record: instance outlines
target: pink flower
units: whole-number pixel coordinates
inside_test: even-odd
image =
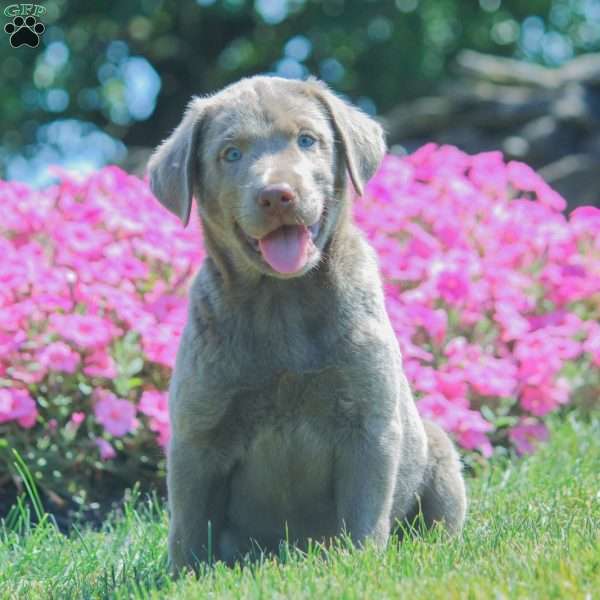
[[[510,183],[520,190],[525,191],[535,191],[537,188],[543,181],[539,175],[530,167],[522,162],[512,161],[507,164],[507,173]]]
[[[142,395],[138,407],[139,411],[148,416],[154,417],[162,419],[168,414],[168,395],[165,391],[151,390],[145,390]]]
[[[17,420],[18,424],[25,428],[30,428],[34,426],[37,418],[38,411],[34,400],[25,389],[15,388],[0,388],[0,423]]]
[[[71,416],[70,421],[74,426],[78,427],[85,419],[85,413],[83,412],[73,412]]]
[[[110,235],[105,231],[96,227],[91,227],[89,223],[67,221],[55,234],[58,241],[71,252],[76,255],[81,255],[91,259],[96,258],[102,255],[103,250],[110,241]]]
[[[515,446],[518,454],[529,454],[535,452],[535,446],[540,442],[546,441],[549,436],[548,430],[544,424],[540,423],[534,419],[528,418],[522,418],[518,425],[513,426],[509,431],[509,437],[511,441]]]
[[[422,326],[436,343],[441,343],[444,339],[447,331],[448,321],[447,313],[442,309],[434,310],[420,304],[414,303],[410,303],[399,309],[410,322],[415,326]]]
[[[485,420],[479,412],[471,410],[462,410],[457,415],[457,420],[456,425],[451,429],[455,434],[460,445],[468,449],[477,449],[486,457],[491,456],[492,452],[491,444],[485,433],[490,432],[493,428],[492,424]]]
[[[501,301],[495,303],[495,320],[502,328],[501,340],[506,342],[518,339],[528,332],[531,326],[529,321],[521,315],[519,311],[510,303]]]
[[[423,364],[420,360],[410,359],[405,358],[403,366],[406,375],[412,387],[417,390],[427,393],[436,391],[437,382],[435,370],[431,367]]]
[[[7,356],[14,352],[18,352],[27,338],[26,332],[22,330],[15,332],[6,332],[7,327],[0,321],[0,325],[2,329],[0,329],[0,357]],[[0,317],[2,312],[0,308]]]
[[[561,309],[540,315],[531,315],[527,317],[531,327],[531,331],[535,331],[548,326],[557,326],[563,323],[567,314],[566,310]]]
[[[554,383],[546,382],[535,387],[529,386],[524,387],[521,391],[520,398],[520,404],[526,410],[537,416],[543,416],[559,407],[559,405],[567,403],[569,399],[570,386],[565,378],[558,378]]]
[[[507,181],[507,176],[502,153],[498,151],[480,153],[472,157],[471,162],[471,167],[469,171],[469,177],[476,185],[488,190],[497,195],[501,195],[506,193]]]
[[[119,334],[120,330],[110,321],[96,315],[88,314],[80,314],[62,315],[56,314],[49,317],[54,330],[65,338],[73,342],[82,348],[87,349],[87,348],[94,349],[105,346],[111,341],[114,336]]]
[[[591,355],[592,361],[596,366],[600,367],[600,325],[595,322],[590,322],[590,324],[587,328],[588,334],[587,338],[583,345],[583,350]]]
[[[600,208],[592,206],[580,206],[571,212],[570,217],[570,223],[576,236],[582,238],[587,235],[590,235],[600,242]]]
[[[454,338],[446,347],[444,351],[448,358],[448,368],[458,372],[462,372],[464,381],[468,382],[476,392],[484,396],[508,397],[514,393],[517,383],[517,369],[511,358],[500,358],[484,353],[482,348],[475,344],[467,344],[465,338]]]
[[[166,448],[170,440],[171,434],[170,424],[169,421],[151,420],[150,426],[151,430],[157,433],[157,442],[161,447]]]
[[[417,403],[418,409],[422,416],[435,422],[447,431],[455,430],[458,424],[458,420],[457,407],[442,395],[438,393],[433,393],[423,396]]]
[[[438,371],[435,373],[436,385],[436,389],[454,404],[467,408],[468,404],[467,396],[468,386],[465,380],[464,372],[458,371]]]
[[[106,440],[102,438],[96,438],[95,442],[98,447],[100,454],[101,459],[107,461],[105,460],[110,460],[116,457],[116,452],[112,445]]]
[[[11,378],[19,381],[25,384],[33,384],[38,383],[43,380],[47,373],[47,369],[42,365],[33,360],[33,356],[29,353],[23,352],[20,356],[19,364],[14,364],[8,367],[7,371]]]
[[[457,438],[461,446],[470,450],[479,450],[485,458],[489,458],[493,453],[492,445],[487,437],[484,433],[466,427],[458,433]]]
[[[137,424],[135,417],[136,411],[135,405],[126,400],[120,399],[110,392],[98,388],[95,392],[97,400],[94,407],[94,411],[97,421],[104,426],[105,430],[112,435],[118,437],[122,436],[134,430]]]
[[[577,317],[571,318],[565,315],[566,322],[559,326],[548,326],[538,329],[523,336],[515,346],[514,355],[519,361],[519,377],[523,383],[533,386],[539,385],[552,379],[561,369],[565,361],[577,358],[583,349],[582,344],[571,337],[579,332],[580,328]]]
[[[150,417],[150,429],[158,434],[158,442],[163,447],[167,446],[170,436],[170,428],[168,408],[168,393],[156,390],[146,390],[142,395],[137,409],[144,414]]]
[[[172,368],[175,362],[178,343],[183,326],[163,323],[150,330],[146,331],[142,334],[142,347],[148,359],[152,361]]]
[[[104,349],[99,348],[91,353],[90,355],[86,356],[83,371],[87,375],[93,377],[98,377],[113,378],[118,375],[115,363],[109,353]]]
[[[49,370],[66,372],[67,373],[75,373],[80,362],[80,356],[71,349],[68,345],[63,342],[54,342],[49,345],[38,354],[38,360]]]
[[[447,270],[440,273],[437,280],[437,289],[441,297],[447,302],[451,304],[459,304],[467,299],[469,292],[469,279],[465,274],[457,271],[451,271]]]

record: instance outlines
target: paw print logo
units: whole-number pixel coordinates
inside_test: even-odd
[[[20,16],[15,16],[11,23],[7,23],[4,28],[5,32],[10,35],[10,45],[15,48],[24,45],[34,48],[38,46],[40,40],[40,36],[44,33],[45,29],[44,25],[33,16],[29,16],[25,19]]]

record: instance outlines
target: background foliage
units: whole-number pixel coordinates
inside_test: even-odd
[[[0,175],[32,180],[44,164],[54,161],[90,168],[125,159],[126,147],[153,147],[175,126],[190,95],[211,92],[238,78],[258,72],[272,72],[291,77],[314,73],[373,113],[384,112],[403,99],[422,94],[448,75],[448,67],[459,48],[469,48],[557,66],[577,53],[600,49],[600,0],[308,0],[133,0],[129,2],[74,2],[55,0],[45,3],[48,13],[42,19],[47,28],[39,48],[11,48],[6,40],[0,47],[0,119],[3,125]]]
[[[600,50],[600,0],[135,0],[120,3],[47,1],[46,30],[38,48],[11,48],[6,36],[0,46],[0,178],[26,180],[28,184],[0,183],[0,508],[10,505],[18,478],[11,449],[18,448],[49,500],[87,504],[102,492],[116,497],[133,481],[163,483],[163,451],[168,434],[166,387],[185,313],[185,286],[203,256],[197,222],[185,231],[153,199],[145,183],[114,168],[98,170],[104,163],[123,162],[137,150],[152,148],[175,126],[190,95],[209,93],[241,77],[263,72],[298,78],[313,73],[371,113],[385,113],[400,102],[423,95],[452,76],[452,60],[463,47],[557,67],[580,53]],[[355,215],[380,255],[387,286],[388,307],[423,414],[441,422],[474,459],[509,446],[526,453],[548,435],[543,419],[577,396],[598,399],[600,344],[598,285],[599,217],[590,207],[564,216],[564,201],[522,164],[506,165],[497,152],[468,157],[455,149],[426,147],[403,161],[390,156]],[[89,176],[80,179],[46,167],[55,162]],[[55,183],[37,193],[35,185]]]

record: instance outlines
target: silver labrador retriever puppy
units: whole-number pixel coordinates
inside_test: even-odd
[[[458,456],[444,431],[420,419],[402,368],[398,343],[386,313],[376,254],[351,220],[350,183],[360,195],[385,153],[382,128],[365,114],[341,100],[317,80],[297,81],[259,75],[240,81],[211,96],[192,100],[179,127],[155,152],[148,165],[152,189],[157,198],[187,225],[194,195],[197,200],[208,255],[193,284],[187,324],[183,332],[170,389],[171,442],[168,451],[168,487],[170,511],[169,556],[174,570],[212,558],[232,562],[257,545],[265,551],[276,551],[283,538],[304,548],[309,538],[325,541],[345,530],[358,545],[369,539],[383,548],[395,524],[422,512],[426,524],[442,521],[450,532],[459,532],[465,519],[466,497]]]

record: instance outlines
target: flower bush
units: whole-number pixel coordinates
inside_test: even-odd
[[[600,397],[600,209],[582,206],[565,216],[566,202],[527,165],[517,162],[505,163],[500,151],[469,156],[454,147],[429,144],[404,159],[388,156],[360,202],[355,205],[355,218],[378,252],[385,281],[387,308],[403,353],[407,375],[415,391],[420,412],[451,432],[463,448],[491,455],[493,444],[511,443],[519,453],[532,452],[536,442],[548,438],[542,418],[569,402],[578,389],[588,386]]]
[[[40,191],[15,182],[0,182],[0,353],[0,443],[4,450],[0,464],[0,480],[6,483],[12,473],[12,447],[22,454],[44,490],[52,490],[54,500],[73,499],[85,504],[100,496],[92,488],[116,495],[137,480],[160,483],[169,431],[166,390],[186,312],[186,288],[203,257],[200,231],[196,218],[187,229],[157,203],[145,182],[114,167],[107,167],[81,181],[59,170],[59,184]]]
[[[566,217],[564,200],[525,164],[504,161],[498,152],[468,156],[454,147],[429,144],[406,158],[387,156],[362,198],[355,201],[355,219],[378,252],[385,287],[387,308],[404,357],[405,368],[422,414],[440,423],[464,449],[490,456],[494,447],[511,445],[520,453],[531,452],[547,435],[543,417],[565,405],[584,386],[600,395],[600,209],[582,206]],[[82,180],[58,170],[59,183],[40,191],[16,182],[0,182],[0,442],[4,449],[0,481],[8,482],[12,469],[11,447],[21,451],[44,489],[59,497],[72,496],[83,502],[90,489],[119,479],[126,485],[140,479],[160,477],[169,430],[166,390],[187,308],[187,288],[203,257],[201,229],[195,213],[187,230],[154,199],[146,182],[109,166]]]

